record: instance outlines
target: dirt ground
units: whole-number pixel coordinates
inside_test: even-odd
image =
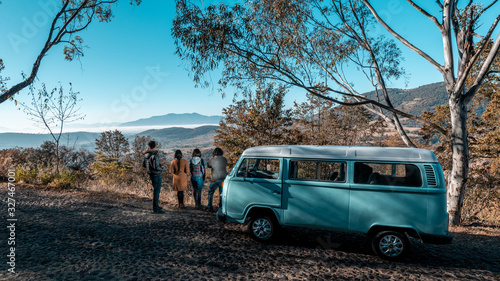
[[[214,214],[195,210],[191,207],[181,210],[165,205],[166,213],[160,215],[150,212],[151,199],[114,193],[103,193],[81,190],[62,191],[29,187],[18,187],[14,196],[16,201],[15,256],[15,274],[8,272],[7,257],[10,247],[6,244],[11,230],[2,225],[1,253],[3,269],[0,273],[0,280],[500,280],[500,229],[482,226],[453,228],[454,242],[450,245],[428,245],[411,239],[411,254],[402,262],[390,262],[382,260],[373,254],[364,237],[352,234],[298,229],[288,229],[278,241],[272,244],[260,244],[251,239],[242,226],[235,224],[222,224],[216,221]],[[1,216],[3,225],[7,224],[7,207],[3,204]]]

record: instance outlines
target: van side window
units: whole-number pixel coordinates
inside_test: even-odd
[[[242,162],[240,166],[236,175],[238,177],[256,178],[271,179],[278,179],[280,170],[280,160],[276,159],[251,158],[245,158]]]
[[[309,180],[322,181],[341,182],[345,182],[345,170],[346,164],[343,162],[319,161],[295,160],[297,161],[291,161],[290,174],[289,178],[297,180]]]
[[[384,185],[397,186],[418,187],[422,187],[422,179],[420,170],[416,165],[410,164],[380,163],[366,163],[356,162],[354,166],[354,183],[363,184]]]

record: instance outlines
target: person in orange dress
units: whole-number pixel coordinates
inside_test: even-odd
[[[187,191],[188,187],[188,182],[187,175],[190,173],[188,161],[182,158],[182,153],[180,150],[176,150],[174,156],[175,159],[171,162],[170,171],[173,175],[173,179],[172,190],[177,191],[178,203],[177,207],[181,208],[185,208],[184,201],[184,191]]]

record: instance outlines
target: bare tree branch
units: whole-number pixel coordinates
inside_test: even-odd
[[[498,54],[500,49],[500,34],[499,34],[496,39],[488,56],[483,64],[479,73],[473,84],[469,89],[466,94],[464,98],[465,103],[468,104],[473,98],[477,92],[493,63],[495,58]],[[500,17],[500,15],[497,19],[497,22]]]
[[[378,14],[375,10],[371,5],[368,0],[362,0],[367,7],[372,13],[380,24],[381,24],[396,38],[406,46],[424,58],[432,64],[436,69],[442,73],[446,72],[445,71],[444,67],[438,63],[426,53],[421,50],[412,44],[391,28],[385,22]]]
[[[407,2],[421,13],[432,21],[434,22],[434,23],[439,29],[441,25],[437,19],[437,18],[428,13],[427,11],[418,5],[413,1],[411,0],[407,0]]]

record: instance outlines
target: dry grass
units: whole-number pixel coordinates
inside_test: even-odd
[[[125,184],[114,184],[110,185],[97,181],[88,181],[78,187],[82,189],[91,191],[117,193],[135,196],[152,200],[153,190],[151,184],[145,181],[142,183],[135,183],[131,185]],[[163,181],[160,196],[160,205],[165,204],[173,206],[176,206],[178,202],[177,196],[177,192],[173,191],[170,183]],[[184,202],[186,206],[195,206],[192,188],[190,185],[187,191],[184,192]],[[202,205],[207,207],[208,201],[208,192],[209,182],[205,182],[202,191]],[[213,205],[217,206],[219,199],[218,191],[214,194]]]
[[[485,226],[467,225],[463,225],[461,226],[450,226],[449,229],[454,235],[460,235],[464,234],[486,236],[499,237],[500,239],[500,227],[496,226]]]
[[[496,183],[489,183],[489,185],[483,184],[478,184],[467,188],[465,195],[462,216],[465,224],[483,224],[500,226],[500,190],[496,185]]]

